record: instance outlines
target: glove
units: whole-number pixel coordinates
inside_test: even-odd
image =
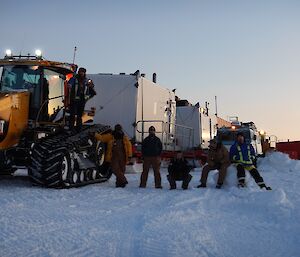
[[[87,83],[88,86],[90,87],[94,87],[94,84],[92,80],[90,78]]]

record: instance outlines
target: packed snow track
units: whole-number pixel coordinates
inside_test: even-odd
[[[114,178],[107,182],[84,187],[58,190],[31,186],[28,177],[0,178],[0,257],[33,256],[147,256],[197,256],[210,257],[214,256],[231,257],[266,257],[299,256],[300,250],[300,161],[290,160],[286,155],[275,153],[259,161],[259,169],[267,184],[273,187],[272,191],[260,190],[251,177],[247,177],[248,184],[247,188],[237,189],[234,167],[229,167],[227,181],[222,190],[215,189],[216,175],[214,171],[209,175],[208,188],[204,189],[194,188],[199,184],[200,169],[195,169],[189,190],[183,191],[178,183],[178,189],[170,191],[166,177],[166,169],[162,169],[163,190],[154,189],[153,176],[149,176],[147,189],[139,189],[140,166],[134,166],[135,173],[127,174],[129,185],[125,188],[114,188]]]

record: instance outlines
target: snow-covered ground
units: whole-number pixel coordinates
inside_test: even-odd
[[[252,179],[248,177],[248,187],[244,189],[236,188],[235,168],[229,167],[227,182],[222,190],[215,189],[216,173],[212,172],[209,177],[207,189],[197,189],[201,169],[194,170],[189,190],[182,191],[178,183],[178,190],[170,190],[166,178],[166,169],[162,169],[163,190],[153,189],[153,176],[149,176],[148,189],[139,189],[139,173],[128,174],[129,186],[123,189],[114,189],[114,177],[110,182],[65,190],[57,190],[32,187],[26,178],[22,177],[0,180],[0,256],[131,256],[196,256],[265,257],[300,256],[300,161],[294,161],[280,153],[274,153],[259,161],[259,169],[267,184],[273,187],[272,191],[260,190]]]

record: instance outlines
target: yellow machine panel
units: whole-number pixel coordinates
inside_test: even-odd
[[[18,92],[0,93],[0,122],[8,124],[6,131],[1,131],[4,137],[2,141],[0,141],[0,150],[3,150],[12,147],[18,143],[22,134],[28,123],[29,98],[29,92],[26,91],[22,92]]]

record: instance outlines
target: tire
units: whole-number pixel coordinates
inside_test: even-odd
[[[79,170],[79,180],[81,183],[85,181],[85,173],[82,169],[80,172]]]
[[[39,178],[36,176],[35,176],[31,167],[28,167],[28,174],[30,181],[32,184],[33,185],[44,185],[43,181]]]
[[[108,129],[109,128],[98,124],[98,126],[92,128],[88,128],[78,133],[73,134],[63,133],[53,136],[46,137],[38,140],[35,143],[31,148],[30,155],[30,162],[28,166],[29,175],[34,183],[47,187],[58,188],[63,188],[76,186],[83,186],[95,182],[99,183],[107,181],[111,176],[112,172],[109,166],[105,164],[105,145],[101,142],[97,142],[97,145],[86,145],[87,135],[89,131],[96,131],[100,132]],[[88,154],[90,161],[94,163],[92,170],[80,170],[78,166],[77,154],[84,154]],[[73,149],[80,149],[82,146],[87,148],[87,150],[77,152],[73,154]]]
[[[98,172],[97,173],[97,178],[109,180],[113,173],[109,163],[107,162],[105,162],[105,153],[106,151],[105,144],[101,142],[99,142],[96,148],[96,163]]]
[[[9,175],[13,174],[16,169],[12,168],[12,166],[9,159],[5,156],[7,155],[2,151],[0,151],[0,175]]]
[[[93,170],[89,169],[85,171],[85,181],[90,181],[92,178],[92,171]]]
[[[28,168],[28,172],[32,182],[35,184],[40,184],[49,187],[60,188],[64,187],[69,186],[72,174],[72,169],[70,153],[68,152],[67,148],[61,146],[59,147],[50,149],[49,147],[41,146],[36,145],[31,156],[31,163]]]
[[[97,179],[98,171],[96,169],[92,169],[90,176],[90,179],[93,180]]]
[[[104,161],[103,165],[102,165],[98,168],[99,174],[99,178],[104,178],[108,180],[109,180],[112,175],[112,172],[113,174],[110,164],[111,163],[105,162]]]
[[[61,180],[63,183],[67,183],[71,181],[72,171],[71,158],[69,152],[66,152],[62,154],[62,157],[60,167],[60,176]]]
[[[105,154],[105,145],[101,142],[99,142],[96,148],[96,165],[99,167],[103,165],[104,164]]]
[[[73,172],[72,170],[71,175],[70,183],[74,185],[75,184],[78,182],[79,176],[78,172],[74,171]]]

